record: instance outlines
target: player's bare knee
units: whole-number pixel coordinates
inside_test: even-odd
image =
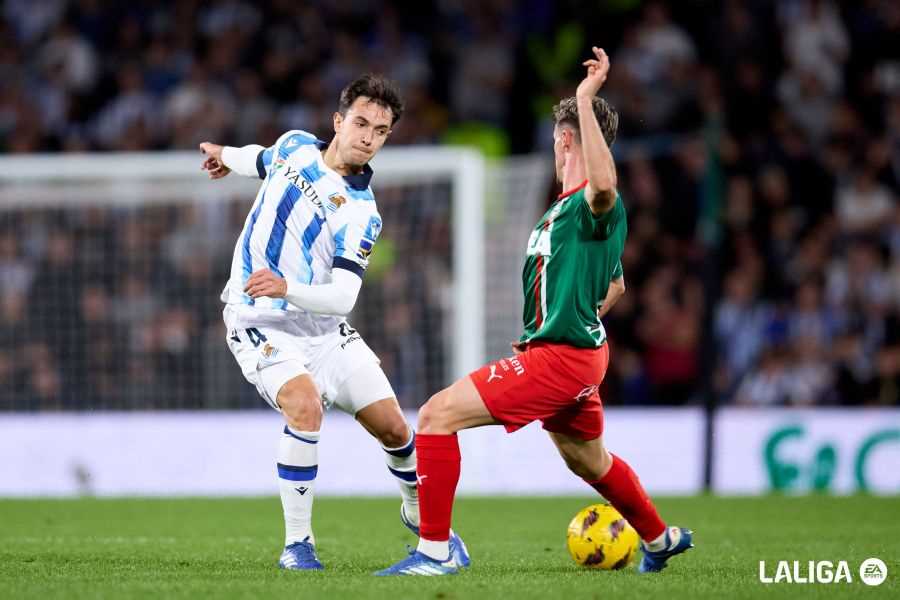
[[[286,421],[289,426],[295,429],[303,431],[317,431],[321,428],[322,416],[322,411],[321,406],[318,400],[294,403],[290,404],[288,408],[283,407],[282,411]]]
[[[446,429],[449,415],[448,406],[449,395],[447,390],[442,390],[430,398],[420,409],[418,415],[418,432],[426,434],[438,433],[436,434],[447,433]]]
[[[305,431],[318,431],[321,426],[323,412],[320,398],[316,392],[305,387],[288,381],[278,393],[278,400],[287,423],[292,428]]]
[[[404,419],[400,419],[396,422],[392,422],[387,429],[377,434],[378,439],[382,445],[388,448],[397,448],[404,445],[409,441],[410,431],[409,426]]]

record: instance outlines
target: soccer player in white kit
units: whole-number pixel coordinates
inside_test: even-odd
[[[317,446],[324,409],[335,406],[354,416],[381,443],[389,471],[398,481],[402,495],[401,520],[417,535],[419,518],[416,484],[415,435],[405,419],[378,358],[346,320],[356,301],[369,258],[383,225],[369,184],[373,174],[368,162],[385,143],[404,108],[394,84],[376,75],[364,75],[351,82],[341,93],[338,111],[333,114],[334,136],[329,144],[300,129],[286,132],[269,148],[253,145],[236,148],[204,142],[199,147],[207,156],[202,166],[213,180],[232,172],[264,180],[235,246],[231,275],[222,293],[228,345],[247,380],[254,384],[260,395],[286,418],[278,449],[277,470],[285,521],[285,547],[278,564],[284,569],[302,570],[324,568],[316,555],[311,516],[317,471]],[[469,564],[464,545],[454,534],[454,550],[461,566]]]

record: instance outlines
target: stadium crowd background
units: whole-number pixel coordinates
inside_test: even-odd
[[[370,70],[386,73],[402,86],[408,108],[390,144],[473,143],[492,156],[550,151],[551,104],[574,91],[588,47],[595,42],[611,53],[612,71],[603,92],[622,117],[615,151],[631,229],[623,261],[628,292],[606,319],[613,355],[603,400],[609,404],[685,404],[712,398],[726,404],[900,404],[900,205],[900,5],[889,0],[837,4],[810,0],[694,2],[461,1],[457,2],[265,2],[4,0],[0,22],[0,151],[6,153],[195,149],[199,141],[270,144],[283,130],[300,127],[328,138],[337,92],[355,75]],[[195,341],[210,331],[221,345],[218,297],[247,204],[234,201],[211,237],[194,235],[211,225],[187,205],[118,212],[108,209],[6,212],[0,238],[0,409],[204,407],[216,404],[197,392],[218,376],[208,362],[196,359],[205,347]],[[387,227],[407,227],[419,250],[375,248],[403,260],[371,276],[362,295],[377,296],[382,314],[364,334],[383,360],[404,406],[419,406],[440,383],[441,344],[416,332],[414,322],[439,332],[440,293],[449,280],[449,200],[427,207],[375,187]],[[420,297],[396,296],[398,280],[420,280]],[[221,405],[264,407],[250,394]],[[426,377],[405,382],[404,374],[431,368]],[[547,181],[548,203],[558,191]]]

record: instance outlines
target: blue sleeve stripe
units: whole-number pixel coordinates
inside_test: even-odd
[[[278,474],[279,478],[291,481],[311,481],[316,478],[318,467],[317,465],[307,466],[294,466],[277,463]]]
[[[357,263],[344,257],[336,256],[333,261],[332,268],[344,269],[352,272],[361,278],[363,278],[364,268]]]
[[[265,179],[266,175],[266,171],[267,165],[266,155],[268,155],[268,163],[271,163],[272,148],[268,148],[270,149],[265,149],[259,152],[257,156],[256,165],[257,172],[260,179]]]

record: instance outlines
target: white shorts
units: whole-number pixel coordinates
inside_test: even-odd
[[[236,309],[226,305],[223,315],[227,329],[226,340],[246,379],[253,384],[266,402],[276,410],[281,410],[276,401],[278,392],[286,382],[300,375],[310,374],[319,392],[325,409],[335,406],[351,415],[377,401],[395,396],[389,382],[380,367],[380,361],[358,333],[344,321],[338,330],[324,335],[312,337],[301,335],[299,331],[291,331],[295,325],[290,322],[279,322],[253,327],[242,327]],[[344,386],[348,379],[356,373],[367,378],[363,385]]]

